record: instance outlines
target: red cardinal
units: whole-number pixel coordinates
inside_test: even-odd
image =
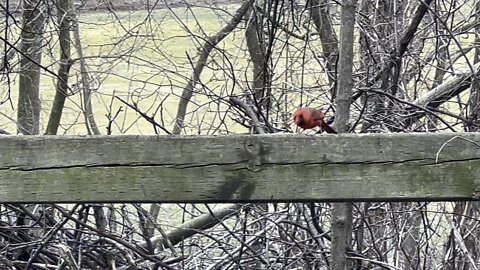
[[[313,108],[305,107],[299,107],[293,114],[295,124],[300,127],[304,129],[312,129],[318,126],[323,130],[328,133],[333,133],[335,134],[338,133],[323,120],[325,115],[322,111]]]

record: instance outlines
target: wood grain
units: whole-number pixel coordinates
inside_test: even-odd
[[[314,136],[294,135],[171,136],[112,136],[90,137],[40,136],[0,136],[0,202],[218,202],[273,201],[350,201],[373,200],[435,200],[476,199],[480,191],[480,133],[439,133],[435,134],[411,134],[323,135]]]

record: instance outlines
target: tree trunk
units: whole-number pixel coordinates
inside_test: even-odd
[[[348,133],[351,101],[353,82],[352,76],[353,68],[353,61],[354,57],[353,52],[354,28],[355,22],[356,0],[342,0],[339,57],[339,74],[337,87],[336,104],[336,128],[339,133]],[[352,227],[352,203],[337,203],[333,205],[332,218],[332,245],[331,249],[332,259],[332,270],[342,270],[350,268],[351,263],[347,263],[346,254],[351,241]]]
[[[40,124],[40,111],[41,107],[39,94],[40,74],[42,39],[45,21],[45,2],[41,0],[23,0],[23,24],[21,34],[21,48],[22,56],[20,62],[19,92],[17,118],[17,128],[18,132],[27,135],[35,135],[39,134]]]
[[[326,63],[326,71],[328,80],[332,90],[332,94],[333,100],[335,97],[335,87],[334,89],[336,78],[336,64],[338,56],[338,40],[335,33],[328,10],[328,0],[309,0],[312,19],[315,25],[316,29],[320,36],[323,57]]]
[[[59,63],[59,67],[55,97],[53,103],[52,108],[47,126],[46,133],[48,135],[56,135],[60,122],[66,98],[68,95],[68,85],[69,71],[71,66],[70,51],[70,19],[69,13],[71,12],[70,7],[70,0],[59,0],[57,3],[57,19],[59,27],[60,58]]]
[[[342,2],[341,25],[339,55],[339,72],[336,103],[337,107],[336,120],[335,122],[338,133],[342,133],[348,132],[348,126],[350,114],[350,109],[353,84],[352,74],[353,66],[353,60],[354,26],[355,22],[356,0],[344,0]]]
[[[252,64],[253,76],[252,90],[256,100],[261,107],[269,107],[270,94],[267,88],[268,77],[266,65],[268,60],[266,56],[265,47],[265,36],[263,30],[263,23],[260,16],[255,10],[252,4],[245,16],[247,21],[247,25],[245,30],[246,44],[249,52],[250,58]]]
[[[26,135],[38,135],[40,130],[40,114],[41,106],[39,93],[41,60],[41,51],[43,43],[43,34],[45,22],[46,2],[41,0],[23,0],[23,8],[22,21],[23,23],[20,35],[21,41],[21,46],[20,50],[21,54],[20,60],[19,85],[19,91],[17,111],[17,132]],[[16,226],[22,226],[29,223],[28,218],[24,212],[17,212]],[[34,206],[30,206],[28,212],[33,212]],[[43,233],[40,230],[35,233]],[[22,253],[27,251],[22,249]]]

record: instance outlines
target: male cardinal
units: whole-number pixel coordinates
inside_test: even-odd
[[[328,133],[333,133],[335,134],[338,133],[323,120],[325,115],[322,111],[313,108],[305,107],[299,107],[293,114],[295,124],[300,127],[304,129],[312,129],[318,126],[323,130]]]

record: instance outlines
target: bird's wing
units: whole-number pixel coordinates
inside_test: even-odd
[[[322,111],[313,109],[312,108],[311,113],[313,120],[318,121],[323,121],[324,115]]]

